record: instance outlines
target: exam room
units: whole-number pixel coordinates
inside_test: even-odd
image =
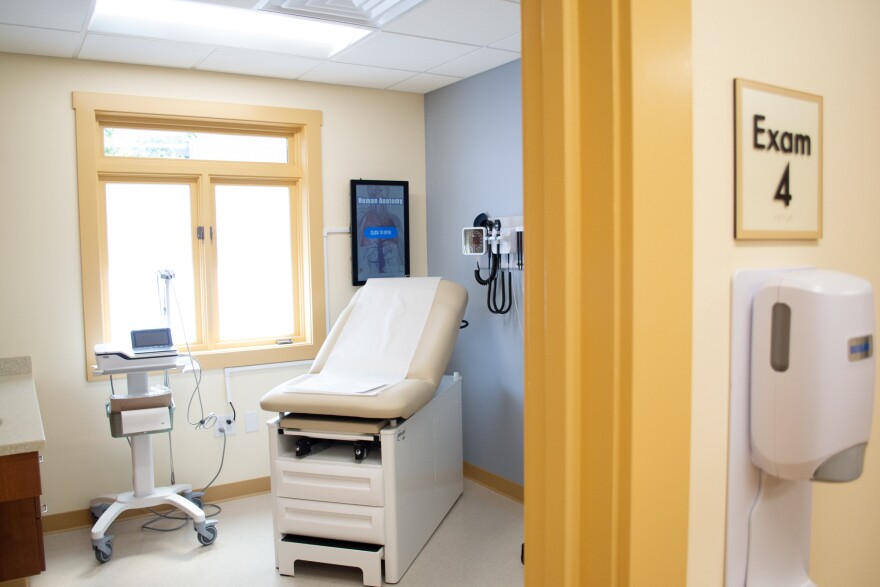
[[[644,296],[669,289],[669,274],[682,269],[686,274],[688,341],[686,367],[663,365],[644,374],[633,438],[641,469],[653,457],[665,467],[657,477],[636,478],[640,508],[633,517],[630,584],[649,585],[659,576],[679,578],[666,584],[702,586],[724,584],[730,360],[730,277],[742,268],[814,265],[848,271],[880,284],[878,206],[872,171],[880,157],[877,105],[880,101],[880,44],[878,3],[868,0],[841,6],[818,1],[746,2],[723,4],[708,0],[662,3],[687,15],[685,32],[669,27],[666,13],[641,15],[642,34],[655,22],[686,49],[670,57],[666,46],[650,45],[659,59],[641,71],[669,71],[672,63],[692,66],[692,86],[671,101],[686,102],[693,138],[687,152],[689,200],[682,223],[669,225],[670,210],[647,208],[664,221],[656,233],[650,216],[638,225],[640,277],[652,281]],[[111,438],[103,407],[109,389],[85,381],[74,132],[70,93],[77,90],[312,108],[324,112],[324,227],[348,226],[347,181],[355,177],[409,178],[413,194],[424,193],[426,202],[415,201],[411,216],[426,215],[421,229],[414,224],[413,273],[433,270],[433,223],[432,210],[454,197],[463,217],[449,220],[457,232],[472,219],[471,192],[431,196],[430,141],[424,130],[429,104],[416,95],[234,75],[4,54],[0,56],[3,129],[1,167],[5,184],[2,201],[3,286],[0,290],[1,356],[32,355],[46,431],[43,497],[50,515],[84,511],[94,494],[130,488],[130,450],[121,440]],[[733,79],[740,77],[823,95],[826,107],[824,237],[812,243],[740,244],[732,236],[734,200]],[[815,486],[811,575],[819,585],[875,586],[880,572],[876,546],[880,541],[880,454],[877,450],[880,404],[874,403],[874,424],[863,476],[856,482]],[[218,441],[176,424],[175,459],[179,480],[202,484],[216,473]],[[239,432],[234,439],[244,457],[225,470],[218,483],[231,485],[268,476],[265,436]],[[465,431],[466,461],[517,484],[515,469],[492,468],[519,450],[506,450],[522,430],[519,424],[485,430],[487,436],[510,430],[495,443],[472,447]],[[350,296],[350,253],[344,235],[327,239],[331,252],[331,310],[338,313]],[[521,394],[466,384],[466,400],[497,391],[501,399],[485,406],[479,425],[494,425],[514,416]],[[230,376],[236,400],[254,407],[275,378],[264,372],[239,372]],[[684,470],[667,468],[682,457],[651,452],[682,427],[687,435]],[[472,265],[461,257],[457,236],[440,252],[464,274],[458,280],[472,287]],[[225,378],[222,369],[204,374],[215,410],[225,406]],[[671,510],[674,528],[663,519],[668,479],[684,480],[683,498]],[[667,168],[674,164],[666,137],[641,152],[641,161],[659,161]],[[674,404],[668,377],[686,371],[687,404]],[[464,378],[506,376],[485,361]],[[692,239],[683,254],[666,255],[672,236]],[[661,107],[655,86],[649,86],[639,107]],[[203,557],[161,559],[167,567],[199,564]],[[175,399],[188,399],[186,380],[175,375]],[[557,233],[546,237],[560,247],[579,235]],[[547,550],[544,556],[578,558],[579,551]],[[566,448],[558,445],[536,454],[548,461]],[[505,213],[504,201],[497,200],[478,211]],[[96,567],[85,538],[76,552]],[[485,298],[471,295],[467,319],[481,306]],[[157,471],[168,470],[162,448],[156,449]],[[647,356],[668,350],[668,341],[661,337]],[[644,83],[678,79],[672,75],[638,78]],[[664,181],[639,188],[653,192],[667,187]],[[460,333],[459,346],[475,334],[467,329]],[[511,341],[500,333],[490,342],[500,345]],[[567,277],[596,283],[577,272]],[[340,200],[334,205],[327,201],[332,190]],[[189,529],[188,548],[198,551]],[[564,275],[547,276],[557,286]],[[643,315],[640,324],[655,323]]]
[[[110,390],[107,380],[85,380],[91,364],[84,334],[73,92],[133,95],[315,110],[321,112],[321,190],[323,194],[319,257],[326,253],[326,310],[319,318],[332,324],[357,290],[352,284],[350,226],[350,180],[359,178],[409,181],[410,271],[413,276],[440,275],[469,287],[471,300],[464,317],[472,326],[462,330],[448,372],[459,371],[464,380],[465,458],[470,474],[514,492],[513,499],[522,498],[522,327],[516,312],[494,317],[485,307],[485,290],[472,279],[474,258],[461,255],[461,230],[483,211],[495,215],[522,215],[519,64],[516,51],[495,51],[501,65],[433,95],[248,75],[6,53],[0,54],[4,130],[2,166],[7,182],[2,201],[4,268],[16,278],[3,281],[1,357],[30,355],[46,440],[41,456],[43,528],[48,532],[90,525],[89,500],[105,493],[132,490],[131,453],[126,441],[112,437],[104,407]],[[200,488],[212,480],[223,464],[208,496],[221,500],[268,492],[270,468],[266,421],[277,414],[261,410],[260,398],[274,386],[309,370],[303,363],[275,368],[204,369],[199,387],[205,413],[231,414],[230,397],[237,415],[237,432],[225,442],[211,429],[196,429],[187,423],[187,410],[194,387],[192,374],[172,373],[170,381],[177,408],[171,438],[176,481]],[[169,485],[168,435],[156,434],[154,440],[156,486]],[[509,552],[509,567],[520,574],[521,530]],[[257,412],[258,431],[246,431],[245,416]],[[223,513],[219,515],[217,543],[205,548],[223,547]],[[87,538],[80,553],[85,560],[95,561]],[[134,553],[119,548],[108,565]],[[158,309],[159,294],[154,287],[145,294]],[[198,543],[190,528],[184,530],[194,550]],[[154,227],[156,239],[165,236],[161,223]],[[428,166],[429,150],[437,162]]]

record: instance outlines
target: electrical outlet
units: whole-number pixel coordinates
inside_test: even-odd
[[[235,427],[236,422],[232,418],[232,414],[227,414],[223,415],[218,415],[214,428],[214,437],[222,437],[224,434],[224,430],[226,437],[235,435],[236,425]]]

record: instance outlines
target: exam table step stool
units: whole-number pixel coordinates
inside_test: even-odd
[[[294,561],[301,560],[360,568],[363,573],[363,582],[365,586],[374,587],[381,587],[383,583],[382,578],[382,560],[384,556],[384,546],[377,545],[293,535],[286,535],[280,539],[278,547],[279,568],[291,570],[289,574],[293,576]]]

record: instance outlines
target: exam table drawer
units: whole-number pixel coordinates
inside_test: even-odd
[[[332,464],[309,459],[298,460],[284,459],[277,459],[275,465],[276,495],[281,497],[359,505],[376,506],[384,506],[382,467],[369,464]]]
[[[293,499],[277,498],[276,503],[276,514],[277,530],[283,534],[293,534],[377,544],[383,544],[385,539],[384,508]]]

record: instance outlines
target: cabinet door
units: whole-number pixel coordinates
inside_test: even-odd
[[[8,455],[0,457],[0,502],[3,502],[39,496],[41,492],[38,452],[33,452]]]
[[[33,497],[0,503],[0,542],[3,546],[0,550],[0,581],[3,581],[40,574],[45,568],[39,497]]]
[[[0,456],[0,546],[0,582],[39,574],[45,567],[40,500],[41,487],[38,454],[34,452]]]

